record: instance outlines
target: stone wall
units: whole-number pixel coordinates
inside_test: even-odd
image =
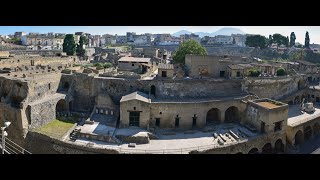
[[[26,149],[30,151],[31,153],[36,154],[118,154],[117,150],[110,149],[106,149],[84,146],[86,145],[77,145],[73,143],[69,142],[61,141],[36,132],[33,132],[29,131],[26,138]]]
[[[213,148],[215,149],[199,150],[191,151],[190,154],[238,154],[236,153],[247,154],[252,149],[257,148],[260,154],[262,152],[262,148],[268,143],[270,143],[273,150],[275,147],[276,141],[280,139],[284,145],[284,149],[286,149],[286,138],[285,133],[281,132],[277,132],[279,133],[267,134],[263,134],[257,137],[250,138],[246,141],[243,141],[239,143],[232,145],[226,145],[221,147]]]
[[[219,110],[219,118],[215,120],[222,123],[225,122],[225,116],[227,109],[233,106],[236,107],[239,113],[237,118],[238,122],[243,122],[245,118],[246,103],[242,102],[241,99],[245,99],[245,97],[241,98],[232,98],[216,100],[206,101],[174,102],[153,102],[149,103],[137,100],[133,100],[122,102],[120,108],[121,108],[120,127],[128,127],[129,123],[129,111],[140,111],[140,119],[139,126],[145,128],[149,126],[156,127],[156,119],[159,118],[160,120],[160,128],[175,128],[175,120],[178,115],[179,119],[179,127],[188,129],[193,127],[193,118],[195,114],[197,118],[196,123],[196,127],[204,127],[207,122],[207,117],[208,113],[211,109],[216,108]]]
[[[296,92],[301,89],[305,88],[306,84],[306,80],[305,77],[299,75],[299,76],[282,77],[264,78],[248,78],[244,81],[243,82],[244,91],[246,91],[255,94],[259,96],[259,98],[268,98],[277,100],[283,98],[292,94]]]
[[[18,66],[20,67],[23,66],[29,66],[34,65],[35,66],[40,65],[44,66],[49,65],[54,65],[58,64],[63,65],[68,64],[72,64],[79,61],[78,57],[74,56],[64,57],[51,57],[33,56],[16,56],[8,59],[4,59],[0,61],[0,68],[6,67],[9,68],[14,68]],[[31,60],[32,61],[35,62],[32,64]]]
[[[65,95],[60,94],[62,95],[56,96],[58,95],[53,95],[44,99],[29,104],[26,110],[30,117],[29,124],[29,128],[37,128],[49,123],[50,122],[55,119],[56,119],[56,106],[59,100],[63,100],[65,99]],[[65,107],[67,110],[68,101],[64,101],[66,102],[66,107]]]

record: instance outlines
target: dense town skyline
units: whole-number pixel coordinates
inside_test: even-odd
[[[195,32],[214,32],[220,29],[225,27],[232,28],[236,28],[241,30],[246,33],[251,34],[260,34],[268,37],[270,34],[279,33],[285,36],[289,36],[291,32],[295,32],[296,36],[296,41],[304,44],[304,40],[306,31],[310,33],[311,44],[313,43],[320,44],[320,26],[0,26],[0,35],[8,35],[18,31],[31,32],[48,33],[46,32],[64,33],[85,32],[92,34],[102,35],[105,34],[114,34],[123,35],[127,32],[136,32],[137,34],[150,33],[156,34],[159,33],[168,33],[172,34],[179,31],[184,30]]]

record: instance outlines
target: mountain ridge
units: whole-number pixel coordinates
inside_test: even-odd
[[[193,33],[195,34],[200,36],[198,37],[210,36],[223,35],[240,34],[247,34],[241,30],[237,28],[232,28],[224,27],[226,28],[222,28],[214,32],[208,33],[210,32],[195,32]],[[185,30],[181,30],[175,33],[171,34],[172,36],[179,37],[181,35],[186,34],[190,34],[194,32]]]

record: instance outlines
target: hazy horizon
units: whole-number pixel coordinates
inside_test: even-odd
[[[163,33],[168,33],[172,34],[179,31],[184,30],[195,32],[207,32],[211,33],[225,27],[232,28],[237,28],[248,34],[259,34],[263,35],[267,37],[271,34],[279,33],[285,36],[290,36],[290,32],[295,32],[296,38],[296,42],[301,42],[299,43],[304,44],[304,40],[306,31],[310,32],[309,33],[310,39],[310,43],[320,44],[320,26],[0,26],[0,35],[6,35],[13,34],[18,31],[23,31],[27,33],[31,32],[46,33],[50,32],[59,33],[66,33],[85,32],[96,35],[111,34],[125,35],[127,31],[128,32],[136,32],[137,34],[150,33],[154,34]]]

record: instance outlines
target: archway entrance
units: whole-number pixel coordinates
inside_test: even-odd
[[[56,105],[56,112],[60,112],[67,111],[67,105],[65,100],[63,99],[61,99],[61,101],[60,99]]]
[[[301,130],[299,130],[295,135],[295,145],[298,145],[303,143],[304,139],[303,138],[303,134]]]
[[[220,123],[220,110],[216,108],[214,108],[210,109],[207,113],[206,119],[206,123],[209,124]]]
[[[239,122],[240,120],[238,108],[234,106],[232,106],[228,108],[225,112],[225,122]]]
[[[307,126],[304,130],[304,140],[307,140],[311,138],[312,136],[312,128],[309,126]]]
[[[156,88],[153,84],[150,88],[150,94],[154,96],[156,96]]]
[[[257,148],[253,148],[247,153],[250,154],[259,154],[259,150]]]
[[[262,154],[271,154],[272,152],[272,147],[271,143],[268,143],[264,145],[262,149]]]
[[[284,153],[284,144],[283,144],[281,139],[278,139],[275,143],[275,153]]]
[[[316,123],[313,125],[313,129],[314,135],[319,135],[320,131],[320,127],[319,123]]]

